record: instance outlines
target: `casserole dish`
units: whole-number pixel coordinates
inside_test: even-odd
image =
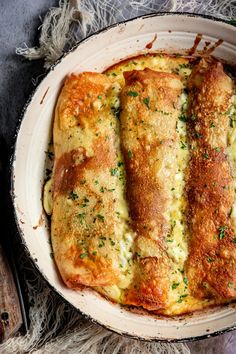
[[[51,131],[55,104],[64,79],[66,75],[86,71],[93,71],[102,72],[112,65],[123,59],[142,53],[159,50],[177,53],[192,47],[200,28],[203,36],[198,48],[202,50],[206,42],[215,43],[220,39],[224,41],[215,49],[214,55],[230,64],[236,63],[235,48],[235,38],[236,28],[226,23],[212,19],[188,14],[153,14],[122,23],[111,27],[91,36],[83,41],[55,64],[46,77],[41,83],[27,104],[17,137],[12,167],[12,195],[16,220],[20,233],[32,259],[43,276],[53,288],[67,301],[83,313],[100,324],[119,333],[146,340],[183,341],[220,333],[234,328],[236,321],[236,313],[234,304],[209,309],[189,315],[173,318],[151,315],[136,309],[130,311],[116,304],[109,302],[91,290],[85,289],[78,292],[66,288],[62,282],[51,257],[49,225],[42,209],[42,191],[44,180],[45,158],[45,152],[51,139]],[[155,37],[156,41],[149,45]]]

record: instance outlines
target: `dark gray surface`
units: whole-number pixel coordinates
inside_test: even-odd
[[[20,56],[15,54],[16,47],[23,46],[24,42],[30,46],[37,45],[38,29],[40,25],[39,13],[43,16],[50,6],[56,5],[58,1],[52,0],[42,0],[38,1],[28,0],[1,0],[0,31],[0,76],[1,80],[0,91],[0,132],[1,142],[4,141],[9,149],[10,148],[18,119],[22,109],[28,97],[34,88],[31,79],[35,79],[44,72],[42,61],[30,61],[26,60]]]

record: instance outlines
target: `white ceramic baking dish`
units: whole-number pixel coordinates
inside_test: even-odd
[[[108,28],[82,41],[54,65],[29,100],[25,108],[22,120],[18,129],[12,166],[12,195],[16,220],[21,237],[31,257],[39,271],[51,286],[64,299],[91,319],[113,331],[142,339],[149,340],[181,341],[211,336],[236,328],[236,310],[234,305],[218,307],[190,315],[174,319],[134,313],[116,304],[109,302],[91,290],[86,290],[79,292],[68,289],[62,282],[56,268],[53,260],[50,256],[51,251],[49,242],[50,234],[47,223],[47,219],[43,212],[42,205],[42,189],[44,181],[45,155],[51,136],[54,106],[60,89],[65,76],[72,72],[93,71],[101,72],[108,67],[124,58],[148,51],[145,47],[157,33],[157,39],[154,43],[152,50],[163,49],[176,52],[180,50],[192,47],[197,34],[201,32],[204,36],[199,48],[203,48],[205,40],[214,43],[219,39],[223,39],[223,43],[214,51],[214,55],[232,63],[236,63],[236,28],[227,23],[210,18],[187,14],[159,13],[137,18]]]

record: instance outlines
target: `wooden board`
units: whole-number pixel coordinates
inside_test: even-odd
[[[14,280],[9,264],[4,254],[2,246],[0,244],[0,341],[5,340],[18,331],[18,330],[22,324],[22,320],[21,309],[19,300]]]

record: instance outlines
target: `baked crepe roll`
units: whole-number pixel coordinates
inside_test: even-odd
[[[56,263],[64,281],[69,287],[76,288],[81,284],[91,286],[101,286],[117,284],[123,276],[120,265],[119,241],[123,239],[124,227],[124,216],[120,209],[123,201],[121,186],[123,177],[118,157],[117,128],[117,119],[114,114],[114,108],[117,103],[118,97],[117,89],[106,76],[96,73],[83,73],[79,75],[72,75],[67,78],[60,94],[56,108],[53,135],[55,155],[55,161],[53,173],[53,203],[52,226],[52,244]]]
[[[231,169],[227,155],[227,132],[229,124],[229,118],[227,112],[231,104],[232,92],[232,80],[224,73],[222,63],[212,59],[208,60],[202,59],[192,72],[189,82],[189,102],[188,123],[189,143],[191,150],[191,157],[189,167],[187,187],[188,205],[188,211],[187,216],[190,229],[189,255],[186,266],[190,289],[193,295],[198,298],[216,297],[230,300],[236,296],[236,250],[235,237],[230,216],[234,198]]]
[[[136,234],[134,250],[136,268],[132,284],[126,292],[124,300],[125,303],[140,306],[150,310],[165,308],[166,304],[169,286],[168,273],[170,269],[165,244],[165,239],[170,231],[169,208],[172,200],[171,191],[173,184],[173,179],[177,169],[176,158],[177,141],[176,128],[176,122],[178,118],[178,100],[182,87],[180,79],[175,75],[146,69],[142,71],[133,71],[124,73],[126,83],[121,93],[121,141],[126,170],[126,194],[130,212],[132,227]]]

